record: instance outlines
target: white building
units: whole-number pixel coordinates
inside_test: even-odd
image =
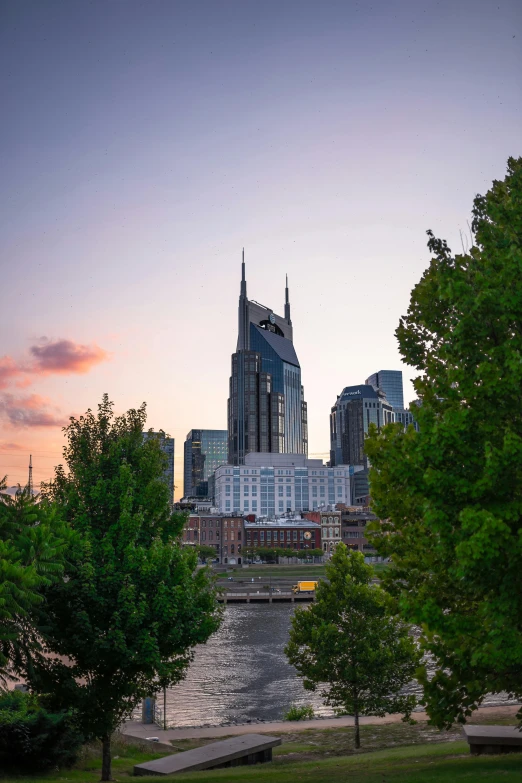
[[[351,478],[355,471],[362,470],[362,466],[339,465],[334,468],[325,467],[321,460],[307,459],[305,455],[273,453],[248,453],[245,458],[245,464],[241,466],[222,465],[215,472],[215,504],[220,513],[254,514],[272,518],[281,513],[317,510],[340,503],[351,505]]]

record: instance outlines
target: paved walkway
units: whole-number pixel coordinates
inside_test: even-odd
[[[253,733],[292,732],[309,729],[321,729],[353,726],[354,722],[352,717],[342,717],[293,722],[295,721],[264,722],[229,726],[220,726],[204,728],[184,728],[163,730],[155,724],[148,725],[128,720],[124,725],[121,732],[127,735],[141,739],[153,736],[158,738],[160,742],[169,742],[170,740],[196,738],[215,738]],[[480,714],[482,718],[488,714],[514,716],[521,705],[507,705],[509,706],[483,707],[473,714]],[[373,717],[361,717],[359,723],[377,725],[401,722],[402,715],[391,714],[383,718]],[[415,712],[414,717],[418,721],[427,720],[427,714],[423,712]]]

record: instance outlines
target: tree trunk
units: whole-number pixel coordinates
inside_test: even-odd
[[[359,717],[359,713],[357,705],[355,707],[354,715],[355,737],[355,748],[358,749],[361,747],[360,742],[360,736]]]
[[[102,768],[101,781],[112,781],[111,770],[111,737],[109,733],[102,738]]]

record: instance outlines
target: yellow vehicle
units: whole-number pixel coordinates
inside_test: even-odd
[[[318,582],[316,581],[300,581],[292,587],[292,592],[295,594],[306,592],[315,592]]]

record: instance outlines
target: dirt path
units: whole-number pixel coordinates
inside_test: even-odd
[[[295,721],[264,722],[227,726],[220,726],[204,728],[184,728],[163,730],[154,724],[146,725],[138,722],[130,721],[126,722],[122,728],[122,733],[128,736],[142,739],[156,736],[160,742],[167,742],[177,739],[212,738],[253,733],[292,732],[310,729],[318,729],[337,728],[347,726],[353,726],[353,718],[348,717]],[[473,714],[480,714],[482,722],[488,713],[497,715],[514,716],[518,712],[519,705],[483,707]],[[364,717],[360,719],[361,724],[374,725],[397,723],[401,721],[401,715],[391,714],[383,718],[373,717]],[[427,720],[427,714],[423,712],[418,712],[413,714],[416,720],[423,721]]]

